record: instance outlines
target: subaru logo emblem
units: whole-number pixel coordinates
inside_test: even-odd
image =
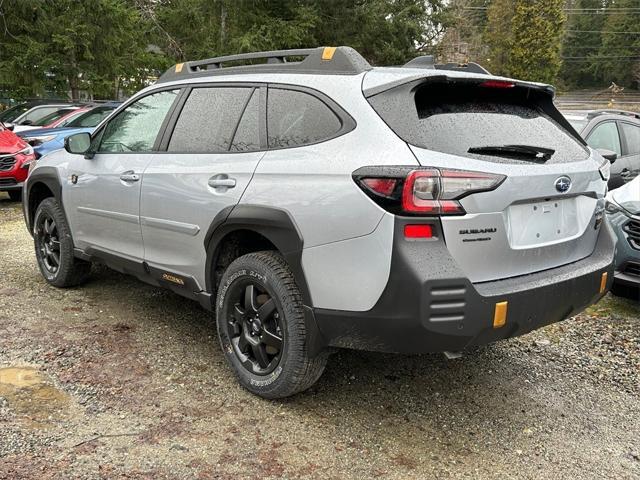
[[[557,191],[561,193],[565,193],[569,191],[571,187],[571,179],[567,176],[563,176],[556,179],[555,183],[555,187]]]

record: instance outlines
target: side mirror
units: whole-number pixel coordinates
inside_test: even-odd
[[[617,157],[617,153],[607,149],[596,149],[596,150],[601,156],[607,160],[612,164],[616,161]]]
[[[5,123],[4,126],[7,130],[12,131],[14,130],[15,126],[14,124],[10,123]]]
[[[22,125],[27,126],[34,124],[32,120],[25,120],[19,123]]]
[[[64,145],[65,150],[70,153],[75,154],[85,154],[88,152],[91,145],[91,137],[89,133],[85,132],[81,132],[69,136],[65,138]]]

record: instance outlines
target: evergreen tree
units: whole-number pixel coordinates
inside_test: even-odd
[[[561,59],[560,54],[563,24],[565,20],[563,9],[564,0],[547,0],[543,2],[526,0],[516,0],[516,6],[513,21],[513,41],[507,65],[507,70],[510,76],[547,83],[554,83],[561,68]]]
[[[617,11],[612,10],[607,13],[607,17],[604,23],[601,48],[597,53],[592,55],[592,72],[602,78],[607,85],[613,82],[626,87],[637,87],[638,83],[634,76],[634,71],[640,64],[640,35],[627,33],[640,31],[640,2],[636,0],[611,0],[609,6],[613,8],[631,8],[635,10]]]

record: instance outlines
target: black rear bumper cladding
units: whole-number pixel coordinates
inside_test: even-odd
[[[538,328],[564,319],[581,311],[601,298],[600,290],[603,272],[608,272],[607,289],[611,286],[614,276],[615,237],[607,223],[602,226],[596,247],[592,255],[578,262],[538,273],[498,281],[473,284],[468,280],[450,255],[442,239],[440,225],[434,222],[434,231],[441,237],[435,240],[407,241],[403,235],[404,224],[417,223],[415,219],[396,217],[394,245],[388,284],[376,305],[370,311],[358,312],[314,309],[315,319],[323,337],[330,346],[409,354],[444,351],[459,351],[466,348],[524,334]],[[495,303],[508,301],[506,324],[500,328],[493,328]],[[425,248],[425,242],[429,242],[429,248]]]

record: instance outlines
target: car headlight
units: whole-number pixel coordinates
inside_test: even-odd
[[[46,136],[45,136],[24,137],[24,140],[28,142],[31,146],[36,147],[52,140],[56,138],[56,135],[48,135]]]
[[[611,164],[609,160],[605,160],[603,164],[599,167],[599,172],[603,180],[608,182],[610,178],[611,174]]]
[[[28,146],[17,152],[16,155],[20,154],[25,155],[32,155],[34,154],[34,150],[32,145],[28,145]]]

